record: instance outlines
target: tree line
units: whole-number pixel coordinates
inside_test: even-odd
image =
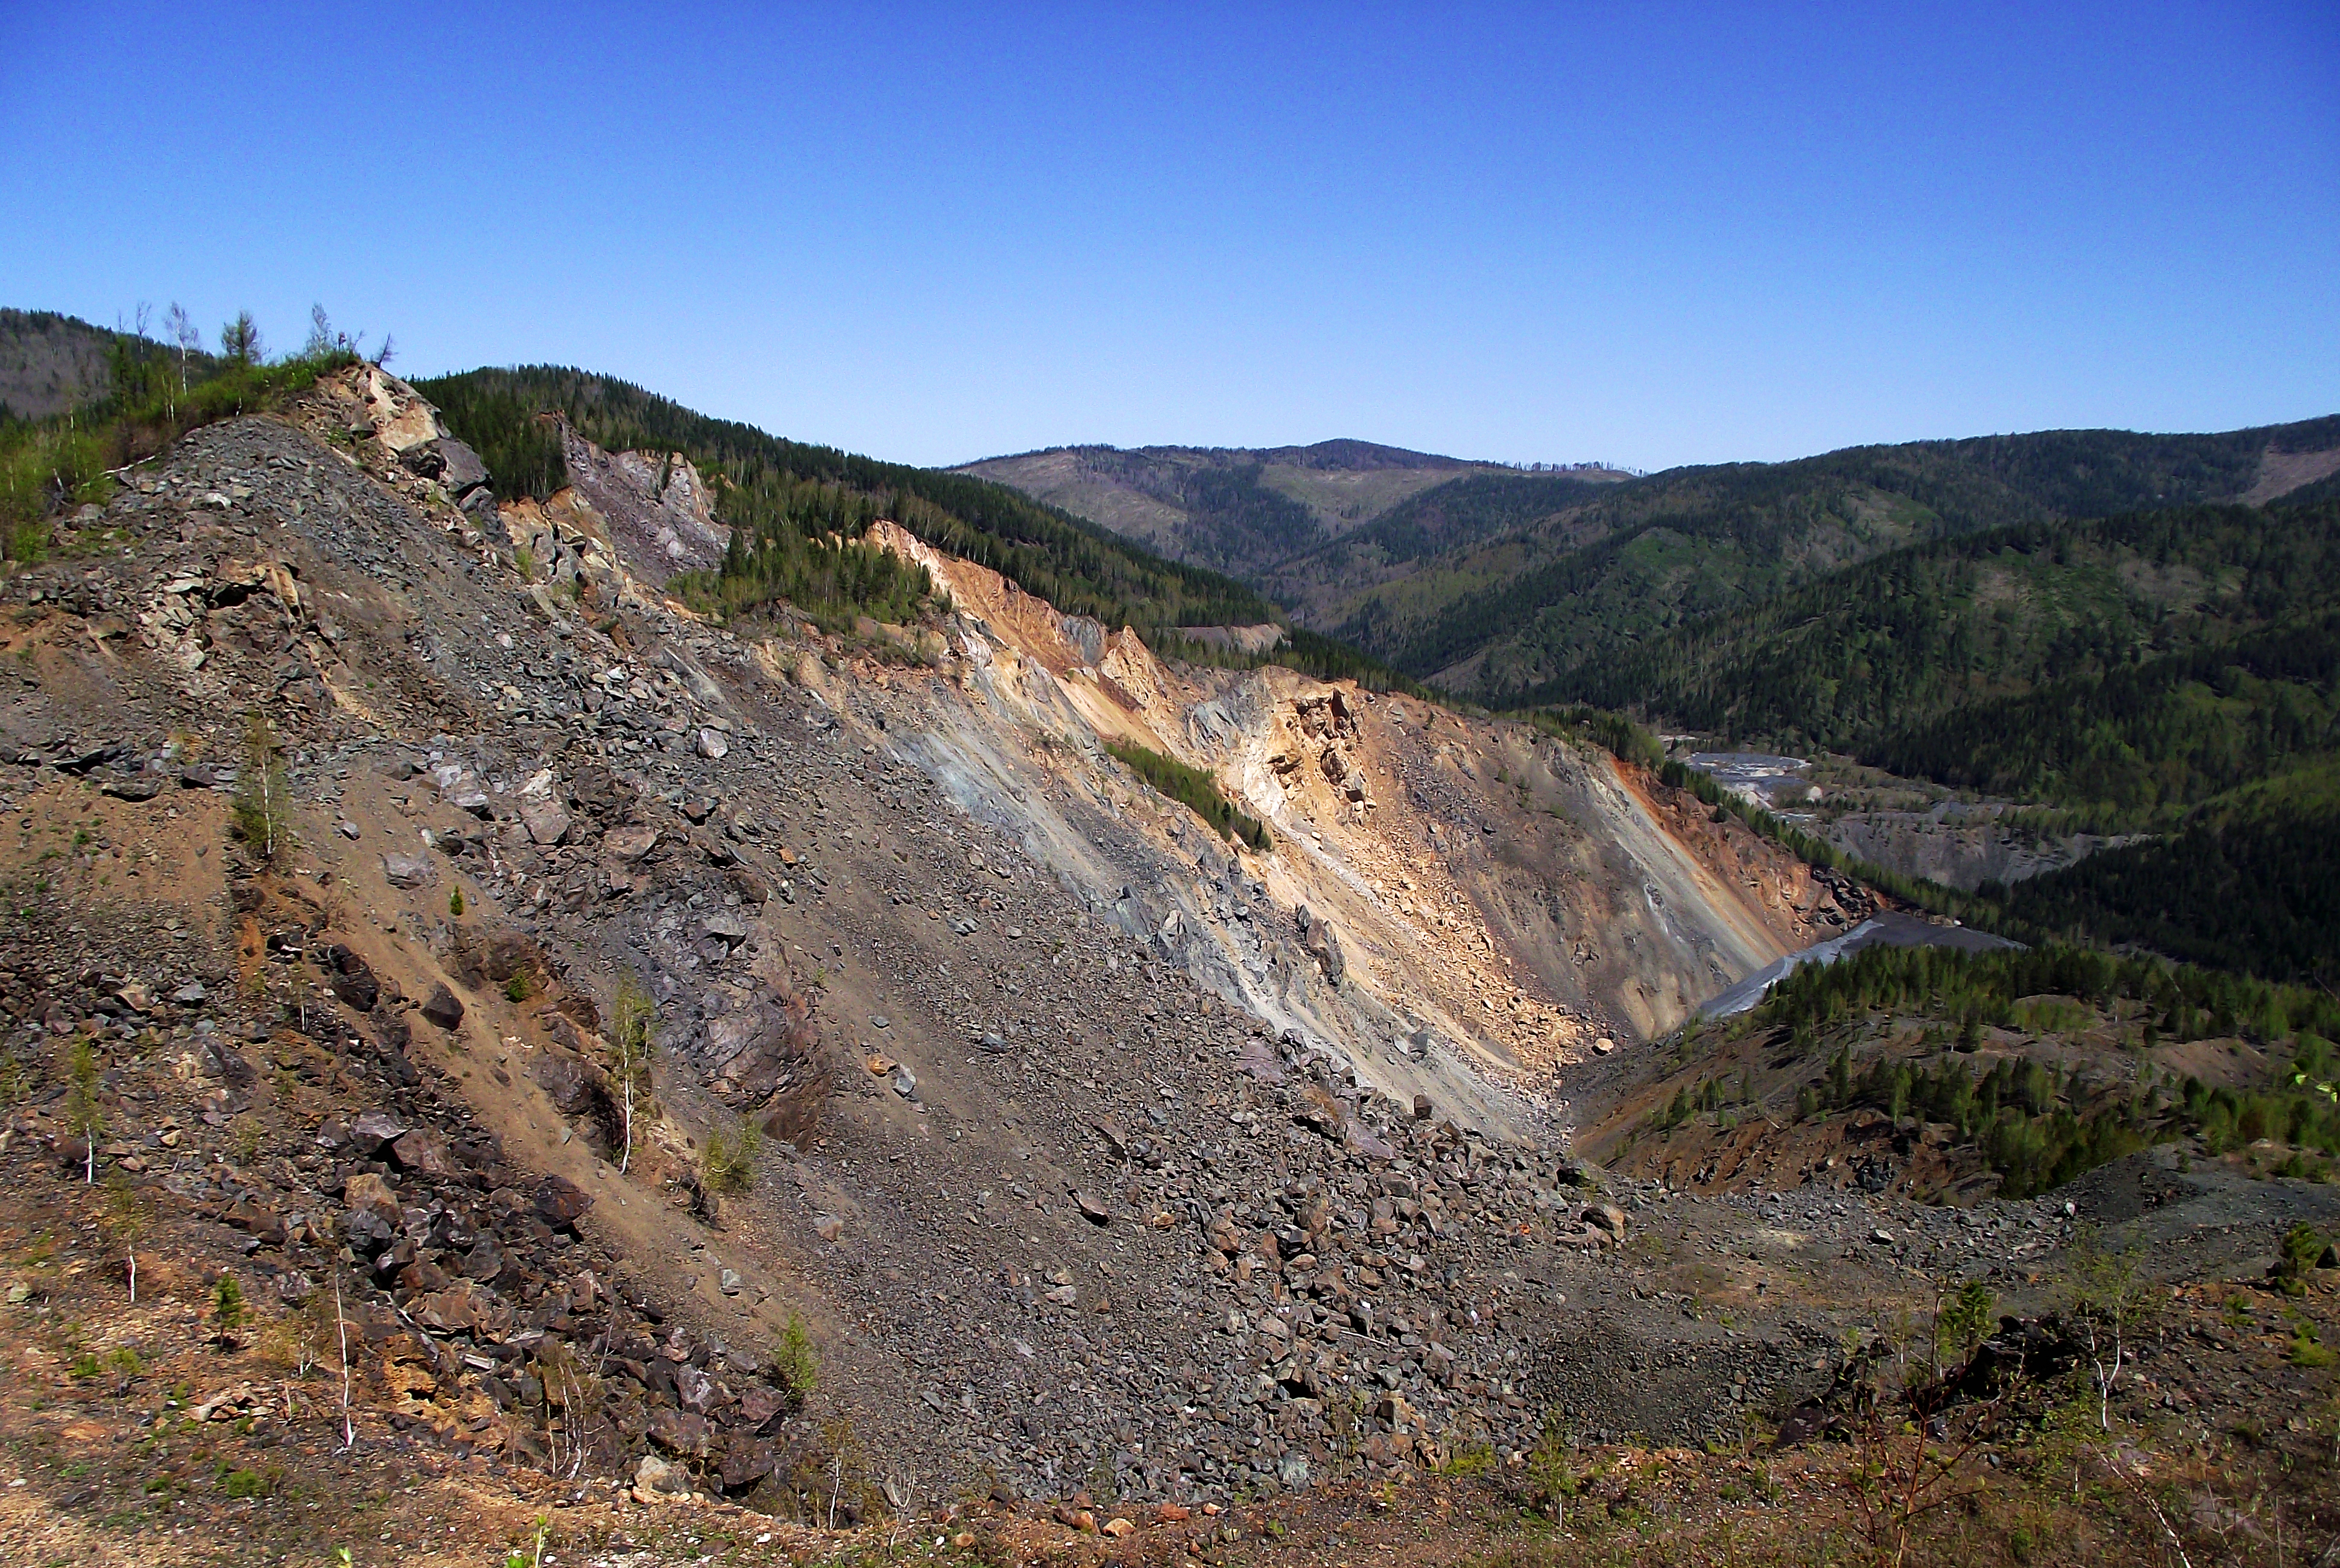
[[[311,333],[300,351],[271,361],[251,313],[242,312],[222,326],[217,354],[203,349],[203,336],[181,307],[174,305],[166,320],[167,342],[154,338],[143,306],[134,330],[106,332],[107,380],[103,392],[79,406],[38,421],[0,415],[0,555],[16,562],[38,558],[50,545],[53,518],[84,504],[104,504],[113,493],[119,470],[169,447],[190,431],[217,420],[273,407],[329,371],[359,361],[359,340],[334,331],[321,306],[312,311]]]
[[[472,419],[509,427],[514,419],[555,412],[580,435],[606,449],[681,452],[708,478],[721,521],[758,534],[784,516],[793,487],[808,481],[871,498],[912,533],[941,550],[998,571],[1067,612],[1087,614],[1114,626],[1254,624],[1281,619],[1256,593],[1216,573],[1159,559],[1080,520],[988,481],[893,463],[775,437],[747,424],[701,415],[627,382],[570,368],[536,366],[508,370],[479,370],[420,384],[482,456],[503,436],[481,428],[483,442],[471,440]],[[550,471],[531,471],[530,483],[550,482]]]

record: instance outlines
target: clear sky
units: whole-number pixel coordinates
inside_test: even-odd
[[[314,300],[343,325],[394,333],[404,374],[539,360],[581,364],[783,434],[926,464],[1076,442],[1272,444],[1353,436],[1475,457],[1635,464],[1789,457],[1857,442],[2066,426],[2204,431],[2340,412],[2340,5],[2310,4],[1591,6],[661,6],[104,5],[0,0],[0,302],[105,321],[177,299],[209,324],[249,306],[278,348],[297,343]]]

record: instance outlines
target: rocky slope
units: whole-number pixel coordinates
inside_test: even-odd
[[[657,586],[709,541],[703,485],[635,454],[574,454],[590,481],[540,505],[498,507],[473,460],[402,382],[363,367],[327,382],[290,414],[203,430],[73,523],[65,550],[0,590],[6,839],[5,1229],[31,1242],[4,1256],[25,1377],[65,1376],[72,1400],[15,1410],[56,1459],[8,1518],[60,1541],[105,1517],[157,1552],[173,1518],[112,1444],[137,1414],[204,1444],[179,1475],[193,1495],[279,1464],[329,1489],[384,1454],[493,1476],[615,1477],[645,1501],[696,1489],[805,1518],[897,1513],[966,1492],[1211,1501],[1480,1454],[1512,1464],[1545,1423],[1702,1435],[1825,1382],[1841,1304],[1920,1287],[1889,1255],[1850,1245],[1795,1302],[1747,1296],[1748,1377],[1662,1379],[1621,1404],[1583,1361],[1620,1320],[1665,1365],[1692,1365],[1711,1331],[1649,1303],[1661,1271],[1745,1222],[1572,1161],[1573,1074],[1678,1021],[1702,996],[1841,922],[1852,897],[1599,753],[1284,672],[1189,670],[893,531],[949,589],[949,615],[836,640],[781,622],[744,634],[702,623]],[[1106,756],[1105,740],[1132,739],[1209,769],[1274,836],[1266,853],[1231,847]],[[1822,1199],[1844,1236],[1893,1223],[1889,1200],[1849,1191]],[[246,1330],[217,1324],[204,1304],[231,1274],[257,1307]],[[633,1088],[620,1052],[640,998],[655,1064]],[[143,1355],[203,1402],[170,1412]],[[84,1353],[119,1381],[75,1383]]]

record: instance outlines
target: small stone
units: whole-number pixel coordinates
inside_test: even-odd
[[[646,1501],[687,1496],[692,1489],[691,1479],[688,1471],[654,1454],[645,1454],[638,1464],[635,1473],[635,1490],[637,1496]]]
[[[181,1007],[195,1007],[203,1005],[208,998],[208,991],[200,982],[191,980],[176,988],[172,994],[171,1000]]]
[[[841,1216],[832,1214],[823,1214],[816,1217],[813,1226],[816,1234],[822,1241],[834,1242],[840,1237],[845,1227],[845,1223]]]
[[[735,1296],[740,1294],[744,1283],[740,1275],[732,1269],[726,1267],[720,1271],[719,1284],[721,1294]]]
[[[1101,1527],[1104,1534],[1118,1539],[1135,1533],[1136,1526],[1126,1517],[1114,1517]]]
[[[1084,1216],[1092,1223],[1101,1226],[1110,1225],[1114,1216],[1111,1208],[1085,1190],[1076,1189],[1072,1195],[1073,1200]]]
[[[1889,1230],[1880,1227],[1873,1230],[1869,1239],[1873,1244],[1882,1245],[1892,1245],[1896,1238]]]
[[[361,838],[361,831],[358,826],[352,821],[343,819],[335,822],[335,830],[347,840],[355,841]]]
[[[890,1078],[890,1086],[897,1094],[905,1098],[910,1098],[915,1096],[917,1081],[915,1074],[906,1066],[898,1066]]]
[[[729,749],[728,741],[720,733],[711,729],[702,728],[697,731],[696,747],[699,755],[709,759],[720,759],[726,756]]]

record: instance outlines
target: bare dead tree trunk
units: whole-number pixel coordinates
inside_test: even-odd
[[[351,1378],[347,1336],[347,1324],[343,1310],[340,1276],[337,1269],[334,1279],[336,1318],[342,1376],[341,1397],[345,1450],[354,1447],[354,1434],[351,1411]]]

